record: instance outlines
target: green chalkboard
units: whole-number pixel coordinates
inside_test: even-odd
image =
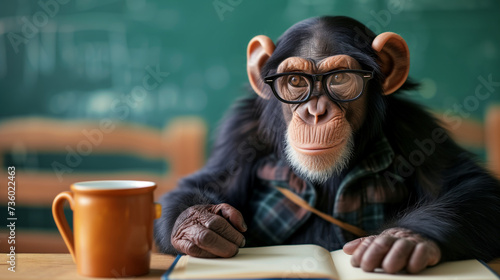
[[[248,41],[255,35],[265,34],[275,39],[292,24],[309,17],[324,15],[347,15],[362,21],[376,32],[393,31],[402,35],[409,44],[412,58],[410,75],[423,83],[421,91],[410,93],[409,97],[436,110],[452,111],[456,104],[468,106],[470,115],[481,120],[488,104],[500,101],[498,82],[489,85],[477,104],[472,99],[478,86],[486,81],[500,81],[500,2],[492,0],[445,0],[331,1],[281,0],[277,1],[223,0],[194,1],[110,0],[44,0],[36,1],[1,1],[0,9],[0,120],[21,116],[41,116],[65,119],[94,119],[111,118],[161,128],[173,117],[185,115],[199,115],[207,121],[211,133],[234,100],[248,93],[245,66],[245,52]]]

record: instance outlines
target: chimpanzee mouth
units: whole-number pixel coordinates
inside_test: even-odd
[[[330,150],[335,149],[339,146],[340,146],[345,142],[343,138],[341,140],[331,145],[325,147],[324,145],[297,145],[291,141],[290,140],[292,148],[296,150],[296,151],[306,155],[311,155],[311,156],[320,154],[324,154],[324,153],[329,151]]]
[[[325,123],[320,125],[309,125],[298,117],[291,120],[289,128],[287,132],[290,143],[298,152],[311,153],[316,151],[322,153],[337,146],[342,144],[346,138],[350,136],[350,129],[349,125],[345,123],[344,119],[340,117],[336,117]]]

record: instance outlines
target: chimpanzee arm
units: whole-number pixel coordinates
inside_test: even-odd
[[[251,177],[253,164],[259,158],[258,154],[263,151],[264,147],[258,143],[256,135],[257,125],[255,103],[257,98],[253,97],[240,100],[227,116],[217,132],[219,136],[205,167],[196,173],[180,180],[176,189],[162,196],[160,200],[162,207],[162,217],[155,222],[155,240],[161,252],[172,254],[178,253],[171,244],[171,236],[173,227],[180,214],[191,206],[227,203],[240,211],[245,208],[245,200],[252,182]]]
[[[443,190],[437,198],[422,205],[409,212],[396,222],[396,226],[409,229],[437,242],[442,252],[442,261],[471,258],[475,258],[487,261],[499,256],[500,248],[500,240],[499,236],[500,228],[500,184],[493,177],[471,160],[469,156],[461,155],[456,158],[456,165],[445,172]]]

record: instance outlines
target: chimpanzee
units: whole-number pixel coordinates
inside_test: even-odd
[[[500,256],[500,184],[483,168],[477,164],[474,156],[458,146],[435,118],[420,106],[404,99],[404,91],[415,89],[419,85],[409,79],[409,51],[406,42],[397,34],[388,32],[376,35],[360,22],[345,16],[309,18],[292,26],[275,43],[263,34],[250,40],[247,51],[247,70],[250,84],[256,94],[239,100],[225,118],[218,131],[218,138],[205,167],[196,173],[180,180],[177,188],[162,197],[163,215],[155,225],[155,239],[161,251],[169,254],[182,253],[200,257],[232,257],[243,246],[314,243],[331,250],[343,248],[346,253],[353,255],[352,264],[366,271],[382,268],[390,274],[404,269],[413,274],[442,261],[475,258],[487,261]],[[300,206],[286,195],[287,191],[339,222],[334,224]]]

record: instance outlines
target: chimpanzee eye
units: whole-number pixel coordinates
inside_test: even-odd
[[[361,92],[363,88],[363,82],[362,77],[356,74],[348,72],[342,73],[334,73],[328,76],[327,81],[328,91],[336,98],[347,100],[348,99],[356,98]]]
[[[304,87],[308,86],[308,84],[305,78],[301,76],[297,75],[290,75],[288,79],[288,84],[294,87]]]
[[[309,92],[310,85],[310,81],[306,77],[299,75],[293,74],[289,74],[291,75],[286,75],[278,77],[274,82],[274,88],[279,96],[281,98],[288,101],[297,101],[306,98]]]
[[[332,86],[339,85],[346,83],[348,83],[351,79],[350,75],[347,73],[337,73],[333,75],[330,81],[330,85]]]

